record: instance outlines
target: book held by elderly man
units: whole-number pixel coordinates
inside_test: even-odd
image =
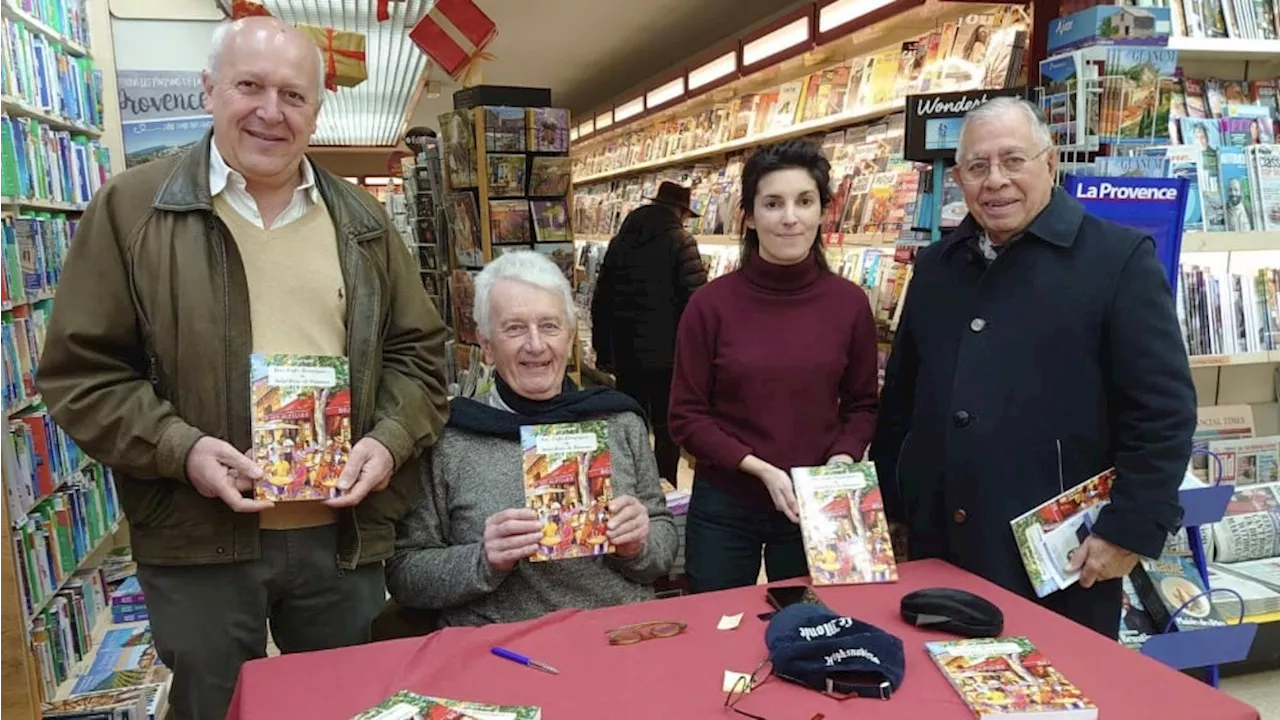
[[[1037,597],[1043,597],[1074,584],[1079,578],[1079,571],[1068,571],[1070,553],[1086,539],[1102,507],[1109,503],[1111,485],[1116,476],[1115,469],[1111,468],[1071,488],[1014,519],[1010,522],[1021,557]]]
[[[609,429],[606,420],[521,426],[522,463],[526,506],[537,513],[543,526],[543,535],[532,561],[556,560],[605,555],[616,551],[607,536],[608,506],[613,497],[611,455],[609,445]]]
[[[351,403],[348,359],[344,357],[276,354],[252,354],[251,359],[252,457],[264,474],[255,484],[254,499],[279,502],[329,499],[341,495],[337,482],[351,449]]]

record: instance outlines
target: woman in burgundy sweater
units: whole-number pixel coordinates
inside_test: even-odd
[[[864,290],[830,271],[818,240],[823,215],[831,200],[829,163],[816,145],[795,139],[761,147],[745,165],[741,197],[746,226],[740,268],[695,292],[679,325],[669,418],[672,437],[696,459],[696,475],[686,528],[685,566],[693,593],[754,584],[758,578],[762,552],[769,580],[804,576],[808,573],[789,470],[796,467],[862,459],[876,423],[877,397],[876,326]]]

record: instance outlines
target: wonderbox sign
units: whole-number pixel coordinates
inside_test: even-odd
[[[1185,178],[1106,177],[1066,175],[1063,185],[1065,190],[1079,201],[1091,215],[1136,229],[1154,239],[1157,255],[1165,267],[1171,290],[1176,288],[1183,229],[1183,220],[1190,182]]]
[[[920,162],[949,161],[953,160],[965,114],[991,99],[998,97],[1017,97],[1027,99],[1027,87],[1016,88],[975,90],[961,92],[909,95],[906,99],[904,158]]]

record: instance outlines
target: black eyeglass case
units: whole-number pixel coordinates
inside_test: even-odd
[[[909,593],[901,598],[900,613],[905,622],[913,625],[942,631],[965,637],[997,637],[1003,632],[1003,615],[999,608],[987,600],[964,590],[952,588],[928,588]]]

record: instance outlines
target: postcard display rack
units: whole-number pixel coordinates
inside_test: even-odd
[[[547,256],[558,266],[573,288],[577,285],[573,269],[572,198],[570,192],[569,111],[547,107],[482,106],[455,110],[440,116],[441,140],[441,172],[447,192],[442,200],[447,214],[453,337],[452,360],[459,379],[458,395],[485,392],[489,370],[482,368],[474,319],[474,277],[484,265],[506,252],[531,249]],[[567,372],[572,380],[581,382],[576,341]]]
[[[88,659],[60,642],[72,626],[87,618],[78,587],[79,574],[95,566],[112,546],[122,520],[109,471],[86,456],[52,421],[32,381],[65,254],[85,205],[112,172],[108,124],[118,116],[104,112],[104,103],[114,103],[114,68],[95,58],[91,38],[110,33],[105,0],[3,0],[0,9],[6,41],[2,61],[3,157],[0,169],[0,223],[3,229],[2,307],[4,367],[3,401],[6,430],[2,464],[5,495],[0,505],[7,537],[0,560],[3,615],[0,653],[4,656],[2,713],[7,717],[39,717],[42,702],[67,694],[69,681]],[[99,638],[108,625],[75,625]]]

